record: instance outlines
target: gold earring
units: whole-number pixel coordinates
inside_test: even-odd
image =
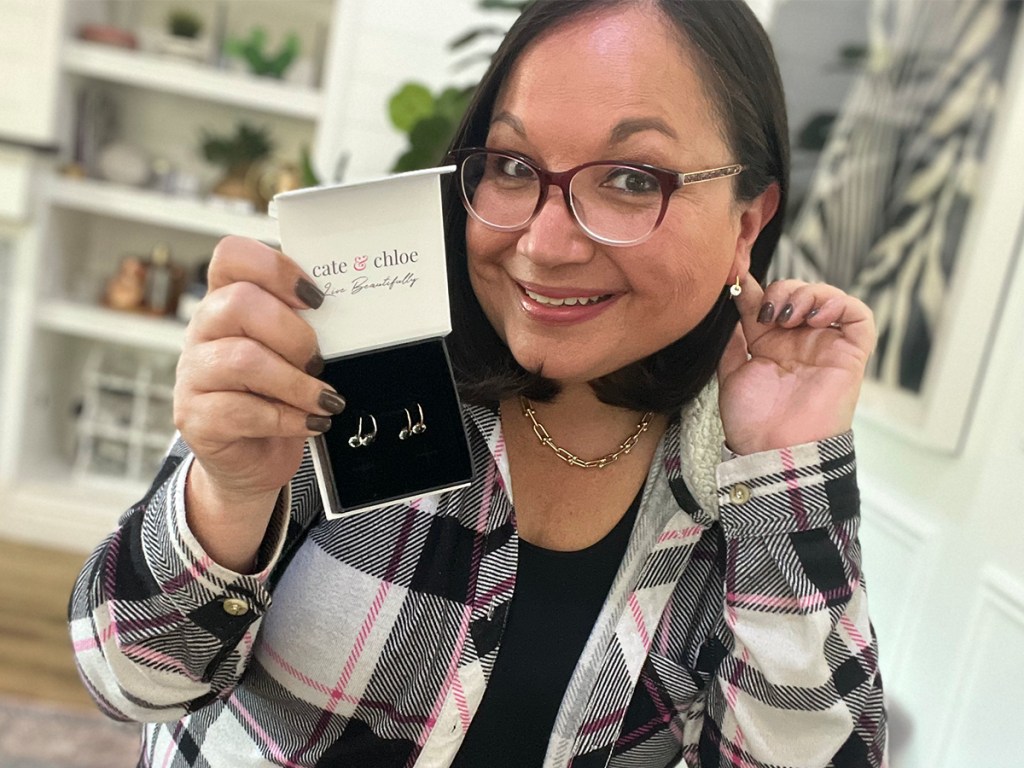
[[[359,417],[357,432],[349,438],[348,443],[352,448],[366,447],[374,441],[377,435],[377,423],[374,416],[371,414],[367,416],[372,423],[372,430],[364,434],[363,431],[363,416]]]
[[[729,287],[729,292],[733,298],[738,297],[742,292],[742,288],[740,284],[740,277],[737,273],[736,279],[736,283]]]
[[[419,421],[414,424],[412,418],[411,410],[407,408],[403,409],[407,418],[407,427],[401,429],[399,433],[399,440],[405,440],[415,435],[419,435],[426,431],[427,428],[425,422],[423,409],[421,403],[415,403],[419,413]]]

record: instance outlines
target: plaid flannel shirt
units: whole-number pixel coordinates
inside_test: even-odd
[[[487,409],[466,409],[476,472],[474,484],[464,489],[334,521],[324,520],[309,457],[282,496],[265,539],[259,573],[244,576],[221,567],[204,552],[184,523],[184,483],[192,457],[179,440],[149,492],[87,561],[72,596],[71,634],[82,678],[103,710],[113,717],[146,722],[140,766],[447,766],[455,756],[488,683],[516,579],[517,538],[507,465],[498,416]],[[722,435],[713,385],[671,422],[650,468],[634,530],[613,585],[568,686],[551,737],[544,766],[667,766],[683,759],[692,766],[877,768],[885,762],[885,718],[874,635],[868,618],[857,537],[858,501],[851,435],[721,462]]]

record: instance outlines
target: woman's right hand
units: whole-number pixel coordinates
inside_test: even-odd
[[[195,455],[187,486],[186,500],[189,525],[212,557],[230,568],[254,554],[281,488],[293,477],[301,462],[305,439],[329,428],[331,416],[344,408],[344,398],[315,377],[323,368],[314,331],[295,310],[319,307],[324,296],[297,264],[278,251],[255,240],[227,236],[217,245],[208,269],[208,291],[189,324],[178,365],[174,397],[174,423]],[[230,546],[230,539],[243,529],[244,546]],[[216,553],[225,548],[239,552]],[[216,546],[223,538],[225,547]]]

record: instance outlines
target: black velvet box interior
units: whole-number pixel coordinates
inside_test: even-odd
[[[340,515],[469,484],[473,477],[472,463],[460,405],[444,340],[440,338],[329,360],[320,378],[335,388],[346,400],[346,410],[332,418],[331,429],[313,441],[325,504],[332,515]],[[350,445],[350,437],[372,433],[375,419],[376,435],[370,444],[357,447]],[[426,430],[400,439],[401,431],[420,421],[420,406]]]

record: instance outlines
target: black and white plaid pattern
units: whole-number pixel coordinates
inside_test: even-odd
[[[262,555],[268,567],[251,577],[230,572],[210,560],[184,524],[184,479],[192,459],[185,444],[176,444],[150,494],[130,511],[85,566],[72,598],[70,629],[83,678],[102,708],[113,717],[146,722],[141,766],[447,766],[457,752],[487,685],[516,579],[517,542],[500,421],[490,410],[468,409],[477,476],[470,488],[340,520],[325,520],[308,458],[279,503]],[[692,767],[883,766],[885,723],[875,641],[867,613],[857,539],[858,508],[851,435],[718,463],[719,444],[694,449],[715,409],[690,409],[671,424],[652,465],[628,550],[563,700],[549,745],[545,766],[667,766],[684,758]],[[244,616],[229,615],[221,606],[227,597],[244,599],[251,608]],[[718,499],[701,491],[711,483]]]

